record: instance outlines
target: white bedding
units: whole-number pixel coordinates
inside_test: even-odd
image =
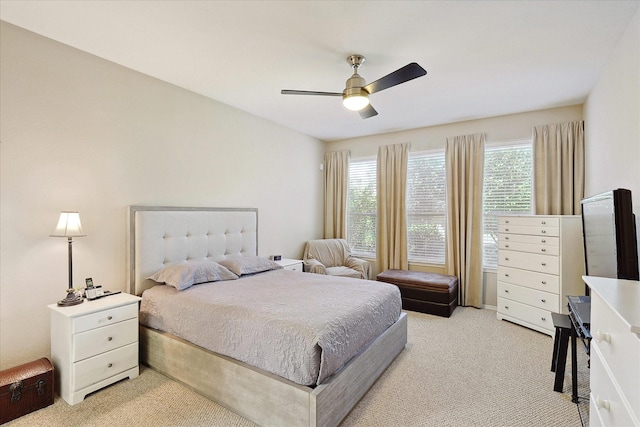
[[[230,280],[196,285],[182,291],[162,284],[144,291],[139,320],[143,325],[173,334],[204,348],[236,359],[283,377],[301,385],[321,384],[367,345],[398,320],[401,312],[400,292],[396,286],[381,282],[328,276],[284,270],[275,270]]]

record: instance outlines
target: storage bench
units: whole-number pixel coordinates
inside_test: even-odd
[[[377,275],[376,280],[394,284],[399,287],[401,293],[403,308],[409,310],[446,317],[450,317],[458,304],[458,277],[425,272],[391,269],[383,272]]]

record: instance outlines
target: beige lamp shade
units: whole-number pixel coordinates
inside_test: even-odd
[[[50,236],[53,237],[81,237],[86,236],[82,228],[79,213],[76,211],[62,211],[60,215],[58,223],[54,231]]]

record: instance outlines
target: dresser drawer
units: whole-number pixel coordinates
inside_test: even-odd
[[[560,235],[560,231],[559,227],[539,226],[526,226],[503,224],[505,225],[499,225],[498,229],[499,233],[519,234],[539,236],[554,236],[556,237]]]
[[[530,271],[502,266],[498,266],[497,275],[498,281],[501,281],[531,288],[555,294],[559,294],[559,276],[555,275]]]
[[[519,319],[549,331],[553,331],[553,325],[550,312],[546,310],[541,309],[504,298],[498,295],[498,311],[503,315]]]
[[[77,391],[115,375],[137,366],[138,364],[138,342],[116,349],[73,364],[73,378],[75,382],[72,390]]]
[[[533,254],[508,250],[499,250],[498,265],[503,266],[528,270],[544,273],[558,275],[560,270],[559,265],[560,265],[558,257],[549,255]]]
[[[72,361],[79,361],[95,355],[121,347],[138,341],[138,323],[137,319],[131,319],[125,321],[84,332],[74,335]]]
[[[591,321],[592,347],[596,347],[603,358],[602,362],[606,364],[619,385],[621,391],[627,398],[630,404],[640,412],[640,337],[630,332],[628,327],[622,321],[595,292],[592,296],[591,313]],[[640,419],[640,413],[636,416]]]
[[[72,333],[76,334],[77,333],[116,323],[125,320],[137,318],[138,310],[138,304],[130,304],[110,309],[104,310],[94,313],[74,318],[72,322]],[[106,298],[115,298],[110,296]]]
[[[618,393],[605,368],[598,350],[592,347],[590,362],[590,386],[591,390],[590,403],[590,419],[597,418],[600,424],[606,426],[631,426],[635,425],[630,410]]]
[[[560,227],[560,218],[556,217],[540,216],[531,215],[527,216],[505,216],[499,217],[499,225],[524,226],[541,227],[539,226],[548,227]]]
[[[518,302],[529,305],[551,312],[561,312],[560,306],[559,295],[551,293],[503,282],[498,281],[498,296]]]
[[[553,237],[533,235],[519,234],[499,234],[499,241],[502,241],[516,243],[525,243],[538,245],[553,246],[559,246],[560,242],[560,237]]]
[[[550,245],[513,242],[506,240],[499,240],[499,249],[504,249],[517,251],[531,253],[551,255],[555,256],[559,255],[559,247]],[[534,237],[533,235],[528,237]]]

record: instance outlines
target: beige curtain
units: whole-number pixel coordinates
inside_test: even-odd
[[[381,272],[390,269],[408,269],[406,209],[406,183],[408,156],[410,144],[406,143],[380,147],[378,152],[377,165],[377,238],[376,242],[377,262],[377,267]]]
[[[329,152],[325,154],[324,181],[324,238],[339,238],[346,239],[347,232],[346,227],[347,196],[348,188],[348,170],[349,166],[350,152],[348,150],[337,152]]]
[[[445,149],[447,201],[446,252],[445,270],[446,274],[457,276],[459,281],[459,305],[482,308],[483,298],[482,256],[483,250],[483,207],[482,202],[484,155],[484,134],[469,135],[447,138]]]
[[[584,195],[584,121],[579,121],[533,127],[534,188],[535,213],[541,215],[578,215],[582,212],[580,202]]]

